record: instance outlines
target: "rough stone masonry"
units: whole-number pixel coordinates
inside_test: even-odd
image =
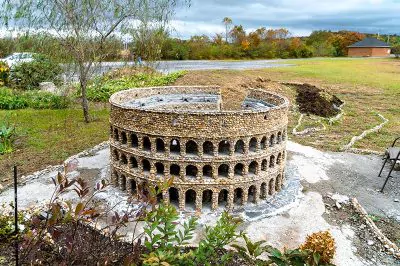
[[[113,184],[130,193],[136,194],[142,182],[156,186],[157,182],[174,177],[172,186],[158,195],[159,200],[176,204],[180,210],[201,212],[202,208],[210,208],[214,211],[221,207],[230,210],[236,205],[256,204],[280,191],[285,180],[284,175],[286,152],[288,100],[282,96],[259,89],[250,89],[239,95],[235,93],[226,93],[217,86],[177,86],[171,87],[136,88],[115,93],[110,99],[111,106],[110,129],[111,168]]]

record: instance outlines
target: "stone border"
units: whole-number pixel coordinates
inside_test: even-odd
[[[361,206],[356,198],[352,198],[352,204],[356,211],[356,212],[360,214],[366,223],[384,246],[388,253],[399,259],[400,259],[400,250],[398,246],[387,238],[375,224],[368,215],[368,214],[365,209]]]
[[[352,147],[355,143],[357,141],[361,140],[367,136],[368,134],[376,132],[380,130],[389,120],[379,113],[376,114],[384,121],[382,123],[374,127],[363,131],[360,135],[356,136],[353,136],[350,142],[342,147],[340,150],[341,151],[346,151],[350,150],[351,152]],[[361,149],[357,149],[358,152],[362,151]]]

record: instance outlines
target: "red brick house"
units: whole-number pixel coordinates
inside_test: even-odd
[[[355,43],[349,46],[348,47],[348,56],[351,57],[383,57],[390,56],[391,48],[390,50],[390,45],[385,42],[379,40],[375,38],[366,38],[361,41]]]

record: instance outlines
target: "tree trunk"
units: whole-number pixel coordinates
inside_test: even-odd
[[[84,119],[86,123],[88,123],[90,122],[89,111],[88,102],[86,94],[87,83],[86,79],[87,78],[82,75],[85,75],[84,71],[80,71],[80,85],[82,100],[81,104],[82,106]]]

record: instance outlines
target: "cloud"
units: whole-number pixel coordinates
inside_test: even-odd
[[[379,33],[400,34],[400,1],[396,0],[285,0],[255,0],[251,1],[235,0],[192,0],[190,7],[178,10],[172,25],[175,29],[174,35],[183,38],[187,38],[193,35],[205,34],[211,36],[225,31],[221,22],[224,17],[229,16],[235,24],[241,24],[248,30],[260,27],[275,28],[283,27],[287,28],[296,36],[308,35],[311,31],[320,29],[327,30],[353,30],[371,33]]]

